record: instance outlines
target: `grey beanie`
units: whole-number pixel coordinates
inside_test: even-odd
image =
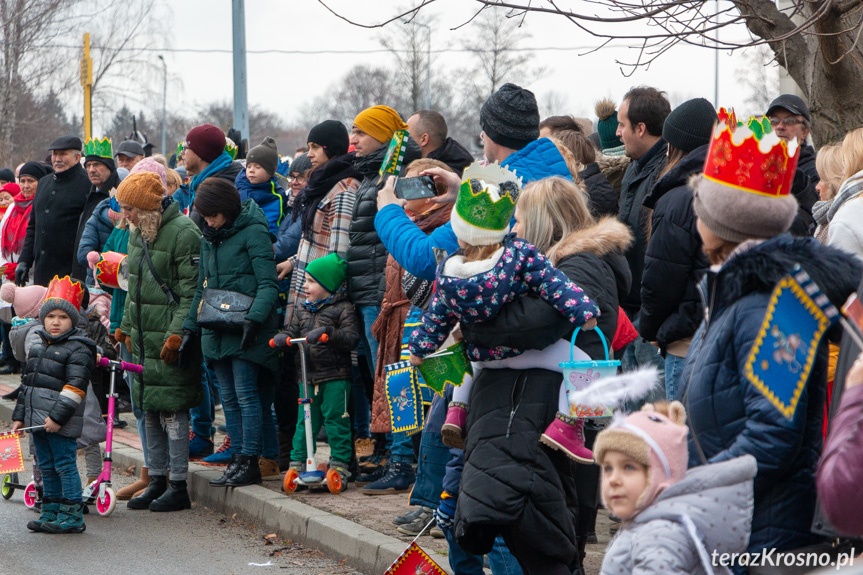
[[[278,165],[279,159],[276,141],[271,137],[266,137],[261,144],[252,148],[248,153],[246,157],[247,164],[251,162],[259,164],[272,177],[276,172]]]
[[[700,174],[690,179],[689,185],[694,190],[693,205],[696,216],[718,237],[729,242],[740,243],[749,239],[769,239],[785,233],[791,226],[798,210],[798,202],[792,194],[778,197],[763,195],[726,185],[706,178]]]
[[[312,169],[312,164],[307,154],[302,154],[296,158],[292,161],[289,167],[289,173],[295,173],[302,174],[307,171]]]
[[[490,96],[482,106],[480,113],[480,122],[482,129],[489,138],[498,145],[513,149],[520,150],[539,137],[539,126],[540,120],[538,107],[535,95],[530,91],[508,82]]]
[[[72,303],[64,299],[56,297],[46,299],[42,304],[39,313],[40,322],[44,325],[46,316],[52,311],[59,309],[65,312],[71,319],[73,328],[76,327],[79,322],[79,311]]]
[[[663,127],[662,136],[665,141],[676,148],[686,153],[706,144],[710,143],[717,118],[716,112],[712,104],[704,98],[696,98],[687,101],[680,105],[671,112],[666,119]]]

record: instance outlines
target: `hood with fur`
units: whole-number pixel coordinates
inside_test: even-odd
[[[632,235],[628,227],[613,217],[603,217],[595,225],[578,230],[563,239],[549,251],[548,256],[555,264],[567,256],[585,252],[592,253],[601,258],[612,253],[618,253],[623,254],[633,241]]]

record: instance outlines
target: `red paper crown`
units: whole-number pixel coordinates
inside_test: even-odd
[[[788,196],[791,191],[799,156],[799,146],[796,140],[788,142],[778,137],[765,121],[752,118],[747,126],[739,123],[732,108],[730,115],[723,107],[718,115],[720,120],[715,127],[713,138],[708,151],[703,176],[709,180],[757,194],[775,197]]]
[[[49,284],[46,292],[45,301],[53,298],[62,299],[72,304],[75,308],[80,310],[84,297],[84,289],[86,289],[81,282],[73,281],[68,275],[61,278],[55,275]]]

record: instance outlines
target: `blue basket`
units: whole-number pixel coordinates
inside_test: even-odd
[[[609,360],[609,348],[606,338],[599,328],[594,329],[603,344],[606,360],[588,360],[574,361],[575,340],[581,329],[576,327],[571,339],[571,356],[569,362],[563,362],[559,364],[563,371],[564,383],[568,397],[571,392],[581,391],[602,377],[611,377],[617,375],[617,369],[622,363],[618,360]],[[606,417],[611,417],[613,413],[611,408],[606,406],[596,406],[574,405],[570,404],[570,415],[574,417],[589,417],[593,418]]]

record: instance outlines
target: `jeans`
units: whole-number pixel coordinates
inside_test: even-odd
[[[657,348],[645,341],[640,336],[625,347],[621,359],[621,368],[624,373],[630,372],[651,365],[658,369],[660,381],[663,382],[664,361]],[[643,404],[666,399],[665,387],[664,382],[661,386],[657,386],[648,396],[637,402],[627,401],[622,411],[629,412],[638,411]],[[640,313],[631,318],[634,327],[638,329],[640,317]]]
[[[130,399],[142,447],[142,452],[144,460],[144,467],[149,468],[149,451],[147,441],[145,415],[138,405],[135,395],[132,391],[135,373],[126,371],[124,377],[130,391]],[[132,364],[135,360],[131,352],[129,352],[125,345],[120,345],[120,359]]]
[[[58,502],[64,499],[77,503],[82,502],[82,486],[77,467],[76,456],[77,447],[75,439],[60,436],[56,433],[50,433],[43,431],[34,431],[32,436],[38,462],[41,471],[43,484],[43,498]]]
[[[666,354],[665,363],[665,382],[666,398],[669,402],[675,400],[680,379],[685,363],[686,358],[674,356],[670,354]]]
[[[279,457],[279,447],[278,434],[274,409],[274,404],[276,389],[274,383],[267,381],[260,381],[259,390],[262,409],[261,438],[261,456],[268,459],[278,461]]]
[[[170,481],[186,481],[188,471],[189,441],[189,416],[187,411],[169,412],[145,411],[148,445],[150,453],[149,476],[169,476]]]
[[[366,358],[372,374],[376,374],[376,364],[378,353],[378,343],[372,334],[371,328],[379,315],[381,310],[380,306],[357,305],[357,311],[364,326],[364,334],[361,340],[366,344],[365,349],[367,351]]]
[[[215,433],[215,428],[212,426],[215,418],[215,410],[217,386],[212,385],[216,383],[216,379],[212,371],[206,365],[202,365],[201,376],[204,395],[202,402],[197,406],[190,410],[191,422],[191,429],[195,434],[203,437],[212,438]]]
[[[219,382],[227,432],[231,439],[231,453],[249,456],[260,456],[262,451],[262,429],[264,417],[261,393],[258,383],[260,369],[257,364],[238,358],[228,358],[211,363],[213,370]],[[268,412],[269,425],[274,433],[275,429],[271,408]],[[269,395],[270,405],[273,397]]]
[[[483,557],[479,555],[470,555],[459,546],[451,529],[443,528],[442,530],[449,545],[448,551],[450,566],[456,575],[483,575]],[[521,568],[506,546],[501,537],[497,537],[494,542],[493,549],[488,554],[489,565],[493,575],[522,575]]]
[[[390,433],[386,434],[390,452],[391,458],[393,462],[401,463],[412,464],[414,459],[414,452],[412,438],[404,431],[399,433]]]
[[[332,461],[341,463],[346,465],[350,462],[352,453],[350,420],[347,416],[347,395],[350,389],[351,383],[346,380],[337,380],[323,383],[316,386],[309,385],[308,390],[312,401],[310,405],[311,433],[314,441],[323,423],[326,431],[330,448]],[[291,460],[295,462],[305,462],[307,457],[304,406],[300,404],[298,414],[298,422],[293,441],[293,448],[291,454]]]

